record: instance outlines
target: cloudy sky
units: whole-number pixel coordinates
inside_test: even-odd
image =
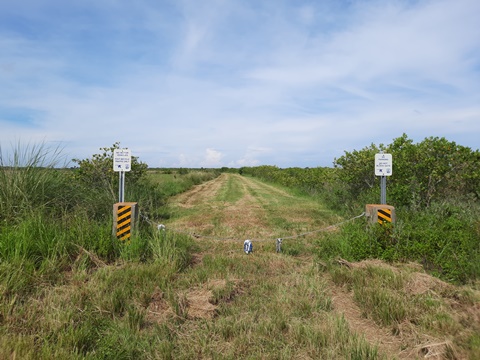
[[[430,136],[439,136],[477,150],[480,145],[480,0],[74,0],[16,0],[0,2],[0,144],[3,149],[18,143],[60,144],[69,158],[85,158],[118,141],[151,167],[235,167],[268,164],[282,167],[331,166],[334,158],[372,144],[388,143],[405,133],[416,142]]]

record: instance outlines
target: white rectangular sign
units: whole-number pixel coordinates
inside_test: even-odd
[[[113,160],[113,170],[117,172],[126,171],[130,171],[131,169],[131,150],[127,149],[114,149]]]
[[[376,154],[375,157],[375,175],[378,176],[391,176],[392,174],[392,155],[390,154]]]

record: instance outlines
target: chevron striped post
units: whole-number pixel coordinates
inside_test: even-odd
[[[395,209],[393,206],[381,204],[367,204],[365,213],[371,224],[377,223],[382,224],[391,223],[395,223],[396,220]]]
[[[114,222],[113,227],[113,235],[121,241],[129,241],[136,226],[138,218],[138,207],[137,203],[133,202],[122,202],[114,204],[113,213]]]

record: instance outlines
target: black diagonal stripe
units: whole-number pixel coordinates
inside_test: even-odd
[[[380,220],[380,218],[385,221],[391,222],[391,211],[387,209],[379,209],[378,212],[379,222]]]
[[[119,206],[117,212],[117,216],[120,217],[126,213],[129,212],[131,212],[132,207],[131,206],[127,206],[123,205],[124,206]]]
[[[123,240],[130,237],[131,229],[131,224],[132,206],[122,205],[118,207],[117,214],[117,237],[121,240]],[[126,229],[129,229],[126,231],[122,231]]]
[[[122,240],[129,239],[131,237],[131,233],[129,232],[125,232],[127,233],[117,235],[117,237],[118,239],[124,241]]]

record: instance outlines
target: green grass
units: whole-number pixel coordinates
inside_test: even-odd
[[[402,324],[415,324],[416,332],[439,338],[446,337],[453,340],[457,346],[462,347],[465,341],[480,330],[479,325],[467,319],[469,310],[460,317],[457,309],[470,308],[480,301],[479,295],[467,288],[459,289],[454,286],[417,273],[410,269],[405,269],[401,272],[398,268],[390,267],[378,263],[370,265],[361,266],[351,269],[332,264],[329,269],[333,282],[340,287],[345,287],[353,293],[353,298],[365,317],[374,320],[379,326],[390,328],[393,334],[401,332]]]
[[[34,266],[26,267],[27,263],[17,264],[4,262],[0,265],[5,274],[11,274],[10,280],[2,275],[2,303],[0,315],[2,327],[0,338],[5,344],[0,353],[0,357],[9,357],[14,353],[20,358],[32,359],[67,358],[78,356],[78,358],[132,358],[140,356],[146,351],[158,351],[151,341],[160,335],[146,317],[148,305],[155,290],[160,289],[175,302],[175,294],[171,288],[171,281],[188,263],[189,248],[193,245],[189,239],[169,236],[161,253],[155,252],[154,258],[146,263],[139,263],[135,261],[121,261],[111,265],[98,262],[96,267],[91,266],[80,266],[67,269],[54,281],[45,282],[48,274],[43,270],[35,270]],[[17,274],[10,272],[16,268],[20,270]],[[134,241],[125,247],[134,246]],[[31,351],[32,347],[41,351]],[[121,249],[122,253],[129,250]],[[24,293],[28,287],[28,294]]]
[[[232,176],[228,178],[226,186],[222,188],[220,193],[216,196],[216,201],[232,203],[233,204],[242,198],[244,194],[244,190],[241,183],[239,181],[238,177]]]
[[[179,336],[175,339],[174,358],[198,358],[247,359],[252,358],[283,359],[307,356],[314,358],[337,359],[341,358],[382,359],[377,350],[360,337],[351,332],[345,320],[333,313],[332,304],[322,272],[305,266],[294,258],[274,254],[264,245],[260,245],[256,253],[251,256],[246,256],[240,251],[235,251],[235,242],[219,243],[211,255],[204,255],[200,264],[181,274],[177,283],[186,289],[197,288],[208,288],[210,282],[219,279],[226,279],[224,285],[212,292],[211,302],[218,305],[216,316],[212,319],[188,320],[183,323]],[[199,251],[210,252],[215,244],[205,243]],[[220,249],[232,255],[224,256],[218,254]]]
[[[421,336],[450,341],[452,354],[471,359],[479,351],[478,326],[467,316],[478,307],[478,294],[475,289],[434,282],[420,292],[415,284],[419,272],[410,269],[376,264],[347,268],[336,264],[340,254],[353,261],[360,251],[379,251],[391,238],[352,224],[337,233],[324,233],[284,240],[281,254],[275,253],[275,238],[331,225],[341,220],[317,201],[282,188],[229,175],[215,196],[190,209],[170,211],[159,209],[168,197],[181,192],[200,182],[214,179],[217,174],[185,171],[168,173],[152,170],[146,180],[128,191],[131,196],[138,196],[141,211],[148,208],[150,221],[167,220],[167,231],[158,231],[150,222],[142,221],[131,240],[122,244],[112,237],[112,205],[97,193],[89,192],[75,183],[70,171],[37,166],[46,163],[32,161],[30,169],[19,161],[17,167],[2,168],[5,183],[0,183],[3,199],[15,199],[20,193],[25,202],[4,201],[0,232],[0,358],[43,359],[180,359],[203,358],[234,359],[280,359],[303,358],[339,359],[381,359],[394,357],[362,334],[348,316],[339,313],[332,292],[341,289],[378,328],[392,334],[403,334],[407,323],[419,337],[404,346],[411,350],[418,346]],[[217,236],[233,235],[234,241],[200,238],[196,240],[170,228],[170,224],[182,224],[183,231],[196,224],[211,226],[211,234]],[[242,251],[243,236],[254,233],[254,252],[247,256]],[[453,219],[443,225],[458,231],[459,223]],[[32,190],[24,186],[19,193],[16,187],[37,182]],[[235,228],[247,215],[249,222]]]
[[[156,170],[149,170],[147,174],[148,179],[154,184],[159,185],[160,192],[167,198],[181,193],[191,188],[191,187],[213,179],[218,176],[218,173],[213,171],[180,171],[176,172]]]

